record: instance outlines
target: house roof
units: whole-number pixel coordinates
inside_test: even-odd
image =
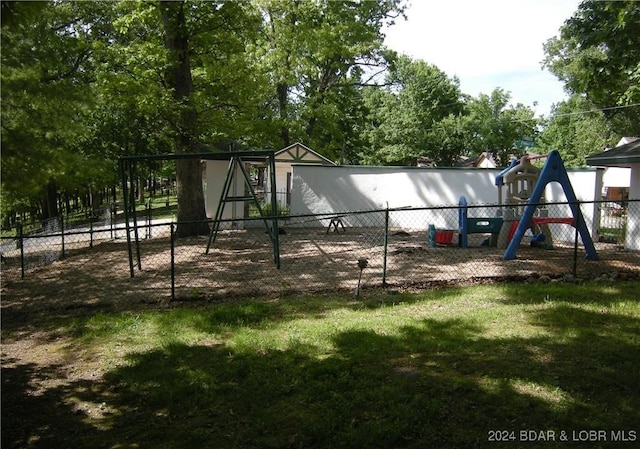
[[[640,163],[640,139],[638,139],[633,141],[588,157],[586,159],[587,165],[594,166],[604,166],[629,167],[634,163]]]
[[[496,168],[497,166],[492,153],[493,152],[487,151],[481,153],[475,157],[463,158],[456,166],[463,167],[471,167],[492,168]]]
[[[295,143],[275,152],[275,162],[284,162],[302,164],[336,165],[335,163],[301,143]]]

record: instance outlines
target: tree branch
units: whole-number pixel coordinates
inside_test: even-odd
[[[60,73],[60,72],[53,75],[43,75],[40,80],[44,83],[48,83],[53,82],[60,81],[67,78],[71,78],[74,74],[78,72],[80,67],[84,61],[86,61],[92,53],[91,49],[84,49],[76,58],[69,70]]]

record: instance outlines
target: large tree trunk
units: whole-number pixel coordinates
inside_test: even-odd
[[[290,146],[291,142],[290,135],[288,125],[287,115],[288,115],[287,109],[288,105],[288,87],[284,84],[278,84],[276,88],[277,92],[278,105],[279,109],[279,116],[281,120],[282,124],[280,132],[282,140],[284,147]]]
[[[54,181],[50,181],[46,186],[45,195],[43,199],[43,219],[55,218],[59,216],[59,213],[57,205],[58,197],[57,186]]]
[[[163,1],[160,5],[164,30],[164,41],[169,57],[170,64],[165,73],[167,85],[172,89],[179,111],[176,123],[174,145],[176,154],[198,152],[196,129],[197,112],[191,102],[191,96],[193,88],[190,65],[188,34],[184,12],[185,2]],[[176,233],[179,237],[209,234],[209,228],[206,222],[206,217],[200,161],[195,159],[176,160],[176,170],[178,209],[178,225]]]
[[[279,119],[281,120],[280,135],[284,148],[292,144],[289,126],[289,90],[290,86],[283,80],[276,82],[276,93],[278,104]],[[279,13],[274,13],[270,8],[268,12],[271,25],[271,32],[274,37],[274,49],[279,45],[275,43],[275,37],[278,33],[275,24],[278,19]],[[295,28],[298,21],[296,12],[301,1],[296,0],[293,5],[293,10],[289,17],[290,27]],[[289,49],[284,48],[286,55],[284,61],[285,71],[292,71],[291,65]]]

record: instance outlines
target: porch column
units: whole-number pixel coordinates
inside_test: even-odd
[[[629,202],[628,206],[626,239],[625,244],[625,248],[635,250],[640,250],[640,202],[636,201],[637,202]],[[640,200],[640,163],[633,163],[631,166],[629,195],[629,200]]]

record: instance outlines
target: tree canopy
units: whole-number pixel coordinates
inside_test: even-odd
[[[542,151],[559,150],[566,166],[584,166],[586,157],[616,144],[620,136],[613,132],[609,123],[602,112],[593,110],[593,105],[581,95],[573,95],[567,100],[554,105],[549,121],[544,128],[538,141],[538,145]]]
[[[120,155],[215,150],[231,142],[236,147],[280,147],[295,140],[305,141],[335,159],[348,144],[355,147],[359,136],[354,132],[361,115],[360,89],[364,67],[386,67],[381,27],[403,14],[402,0],[375,2],[307,2],[266,0],[255,2],[215,2],[155,1],[83,2],[63,1],[24,5],[17,2],[3,2],[2,50],[2,82],[3,206],[6,210],[44,198],[48,187],[73,191],[116,182],[115,161]],[[177,163],[179,219],[183,221],[205,219],[198,163],[189,165]],[[201,232],[187,229],[186,234]]]
[[[28,208],[35,198],[41,198],[59,187],[72,190],[81,186],[86,188],[91,181],[108,178],[111,183],[117,178],[104,172],[105,163],[81,145],[83,138],[89,131],[87,119],[94,104],[90,87],[93,71],[92,51],[85,38],[86,31],[79,23],[77,5],[73,3],[38,5],[37,14],[30,14],[35,10],[16,7],[10,14],[26,13],[2,23],[2,168],[3,208],[19,203]],[[56,202],[47,201],[43,211],[45,217],[57,215]],[[6,9],[3,2],[3,15]]]
[[[509,93],[497,87],[490,95],[482,94],[468,102],[469,117],[467,126],[471,139],[469,147],[478,151],[492,151],[499,164],[503,166],[508,165],[510,157],[519,153],[517,146],[518,141],[526,140],[534,141],[537,136],[539,120],[535,119],[533,110],[529,107],[521,104],[514,106],[510,104],[511,97]]]
[[[366,147],[361,155],[363,163],[410,165],[420,156],[430,157],[440,164],[456,158],[451,156],[464,148],[443,148],[438,137],[439,126],[446,117],[459,115],[463,109],[462,96],[457,78],[450,78],[435,66],[422,61],[415,61],[406,56],[401,56],[390,68],[384,88],[368,87],[364,92],[368,115],[365,127],[365,132],[368,140]]]
[[[544,47],[546,55],[543,65],[563,81],[569,93],[583,95],[596,108],[601,109],[614,130],[621,135],[640,135],[640,3],[634,0],[610,1],[585,0],[580,5],[575,14],[567,20],[560,30],[559,35],[549,40]]]
[[[578,165],[591,146],[608,144],[621,134],[638,134],[640,91],[639,15],[637,2],[584,1],[555,37],[547,42],[545,66],[565,82],[572,99],[557,105],[549,120],[541,124],[528,105],[512,105],[510,93],[500,88],[473,97],[461,92],[459,80],[430,63],[394,53],[384,46],[384,28],[405,16],[406,0],[360,1],[317,1],[275,0],[190,2],[186,1],[139,1],[83,2],[64,0],[52,2],[2,2],[2,212],[39,208],[41,216],[56,216],[56,196],[111,186],[117,182],[116,162],[119,156],[259,148],[278,149],[299,140],[332,160],[353,164],[414,164],[419,157],[427,157],[439,165],[454,165],[463,157],[491,150],[502,165],[507,163],[519,141],[539,138],[540,148],[559,149]],[[198,221],[205,217],[199,165],[176,163],[180,221]],[[203,227],[180,228],[181,236],[206,232]],[[601,108],[598,117],[568,115]]]

